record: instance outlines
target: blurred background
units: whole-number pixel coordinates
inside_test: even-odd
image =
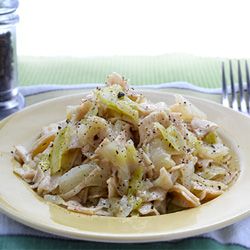
[[[20,22],[17,29],[18,34],[17,47],[19,56],[59,56],[86,57],[123,55],[157,55],[169,53],[184,53],[202,56],[217,57],[250,57],[249,8],[249,0],[213,0],[207,1],[191,0],[187,1],[183,0],[150,0],[125,0],[93,0],[89,1],[83,0],[25,0],[21,0],[19,8]]]

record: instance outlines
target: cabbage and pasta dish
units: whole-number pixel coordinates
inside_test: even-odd
[[[231,150],[224,144],[217,130],[218,125],[208,120],[205,114],[182,96],[176,94],[175,101],[170,107],[163,102],[153,103],[135,90],[129,87],[126,79],[115,72],[108,76],[104,87],[96,88],[75,106],[68,106],[66,112],[65,119],[42,128],[40,133],[32,145],[28,149],[21,145],[16,145],[12,155],[20,164],[14,168],[14,173],[21,177],[40,196],[46,201],[59,205],[69,210],[89,215],[124,217],[158,215],[174,212],[184,209],[196,207],[221,195],[234,182],[240,170],[233,166]]]

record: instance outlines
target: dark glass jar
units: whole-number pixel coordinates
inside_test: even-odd
[[[0,0],[0,119],[20,109],[24,106],[24,99],[18,91],[18,76],[17,67],[16,44],[16,25],[19,20],[18,16],[15,12],[18,6],[18,0]]]

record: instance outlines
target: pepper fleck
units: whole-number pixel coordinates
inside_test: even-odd
[[[119,92],[117,95],[117,96],[119,99],[125,96],[125,93],[123,92]]]
[[[100,139],[98,138],[100,137],[96,134],[93,139],[96,140]]]

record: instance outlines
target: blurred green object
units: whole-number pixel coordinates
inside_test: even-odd
[[[43,249],[52,250],[92,250],[94,249],[99,250],[111,250],[115,249],[124,250],[149,250],[153,249],[166,250],[217,250],[241,250],[248,249],[243,247],[236,245],[229,244],[225,245],[219,243],[211,239],[201,239],[194,238],[186,239],[175,242],[164,242],[133,244],[122,244],[102,243],[83,241],[76,241],[63,239],[53,238],[48,238],[21,236],[2,236],[0,239],[0,249],[7,249],[11,250],[15,249],[22,250],[45,250]]]
[[[21,85],[48,84],[73,84],[86,83],[103,82],[106,75],[114,71],[124,75],[128,77],[131,83],[136,84],[149,84],[178,81],[184,81],[192,83],[198,86],[213,88],[220,87],[221,81],[221,70],[220,65],[222,59],[218,58],[208,58],[200,57],[184,54],[165,54],[167,55],[151,56],[120,56],[102,57],[82,58],[60,57],[19,57],[19,76]]]
[[[105,76],[113,72],[117,72],[129,78],[130,83],[137,85],[144,84],[150,84],[180,81],[189,82],[201,87],[214,88],[221,88],[221,60],[228,60],[224,58],[201,57],[185,54],[167,54],[156,56],[121,56],[99,57],[82,58],[60,57],[19,57],[19,77],[21,85],[48,84],[64,84],[97,83],[104,82]],[[235,75],[237,75],[236,59],[233,68]]]

